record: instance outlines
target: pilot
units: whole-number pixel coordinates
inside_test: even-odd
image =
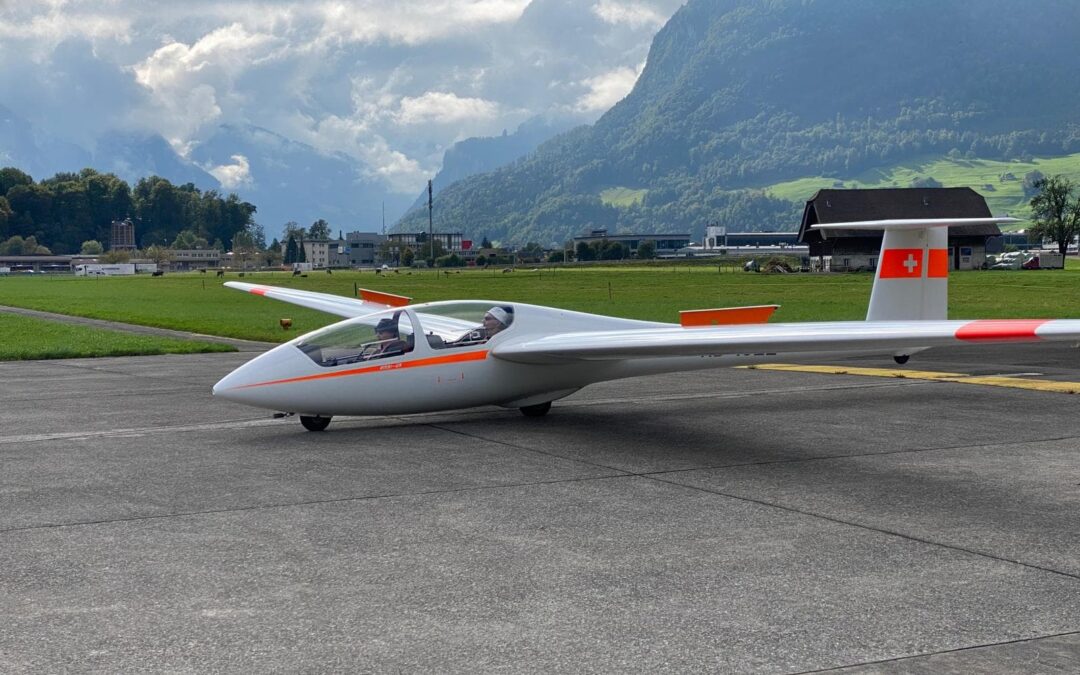
[[[483,326],[487,340],[495,335],[508,327],[513,320],[513,307],[507,308],[496,306],[486,312],[483,318]]]
[[[390,318],[383,318],[375,326],[376,337],[379,343],[376,349],[368,354],[366,358],[378,358],[400,354],[406,352],[406,343],[400,339],[397,322]]]

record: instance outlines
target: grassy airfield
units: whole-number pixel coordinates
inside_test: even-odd
[[[694,266],[624,266],[531,270],[524,266],[509,274],[498,270],[463,270],[447,274],[431,271],[378,275],[371,272],[314,272],[304,278],[281,272],[248,273],[243,280],[351,296],[357,286],[413,297],[415,302],[462,298],[473,298],[525,302],[632,318],[678,322],[678,310],[761,304],[780,304],[774,322],[864,319],[872,281],[872,274],[771,275],[737,272],[701,264]],[[0,279],[0,304],[116,321],[253,340],[281,342],[337,320],[330,315],[228,289],[214,275],[172,274],[161,277],[129,277],[11,276]],[[1080,261],[1070,260],[1067,270],[956,273],[950,277],[950,318],[1080,318]],[[101,349],[82,352],[80,343],[110,344],[99,336],[79,336],[80,331],[59,333],[52,321],[14,324],[11,317],[0,315],[0,358],[37,358],[32,345],[52,343],[46,354],[57,354],[56,344],[72,346],[71,355],[98,355]],[[146,345],[154,351],[130,351],[122,353],[161,353],[192,349],[192,343]],[[279,327],[280,318],[291,318],[294,326],[287,333]],[[226,280],[240,280],[234,272]]]

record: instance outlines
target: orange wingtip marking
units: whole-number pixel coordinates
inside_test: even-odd
[[[683,327],[694,327],[720,325],[750,324],[765,323],[780,305],[763,305],[755,306],[680,311],[680,322]]]
[[[957,330],[955,334],[956,339],[971,341],[997,341],[1001,342],[1016,341],[1029,341],[1038,339],[1036,331],[1042,325],[1050,320],[977,320],[964,325]]]
[[[363,300],[369,302],[383,304],[393,307],[407,306],[411,301],[411,298],[403,296],[365,289],[359,289],[358,293]]]
[[[433,357],[411,361],[404,361],[393,363],[383,363],[376,365],[339,371],[329,372],[250,384],[237,387],[239,389],[312,381],[365,374],[375,372],[414,368],[483,360],[487,358],[488,350],[477,351]]]
[[[250,289],[251,293],[262,296],[266,294],[269,289],[262,287],[254,287]]]

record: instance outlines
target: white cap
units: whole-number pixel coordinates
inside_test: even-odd
[[[508,313],[500,307],[496,306],[487,311],[486,314],[491,316],[505,326],[508,325]]]

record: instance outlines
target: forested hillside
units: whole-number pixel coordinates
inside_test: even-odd
[[[196,238],[227,248],[238,231],[255,227],[252,218],[256,210],[254,205],[242,201],[234,194],[224,196],[212,190],[202,191],[191,184],[177,186],[158,176],[140,179],[133,188],[113,174],[103,174],[89,168],[77,173],[62,173],[38,182],[21,170],[0,167],[0,244],[15,236],[22,240],[33,238],[34,248],[41,246],[56,254],[78,253],[83,242],[94,239],[108,248],[112,221],[130,217],[136,221],[137,244],[143,248],[153,245],[173,244],[179,234],[185,232]],[[41,250],[22,250],[15,253],[32,254]]]
[[[735,229],[768,229],[796,224],[800,204],[767,196],[756,188],[808,176],[850,176],[869,169],[933,155],[1002,160],[1061,155],[1080,151],[1080,129],[1075,113],[1080,102],[1080,3],[1063,0],[1005,1],[929,0],[883,3],[860,0],[690,0],[655,37],[646,67],[633,91],[591,127],[579,128],[551,140],[528,157],[490,173],[466,179],[446,188],[436,199],[437,226],[510,242],[560,242],[593,226],[621,230],[700,232],[707,222],[718,221]],[[615,187],[646,191],[640,203],[618,206],[603,203],[600,192]],[[426,213],[411,212],[396,226],[401,230],[417,229],[426,222]]]

